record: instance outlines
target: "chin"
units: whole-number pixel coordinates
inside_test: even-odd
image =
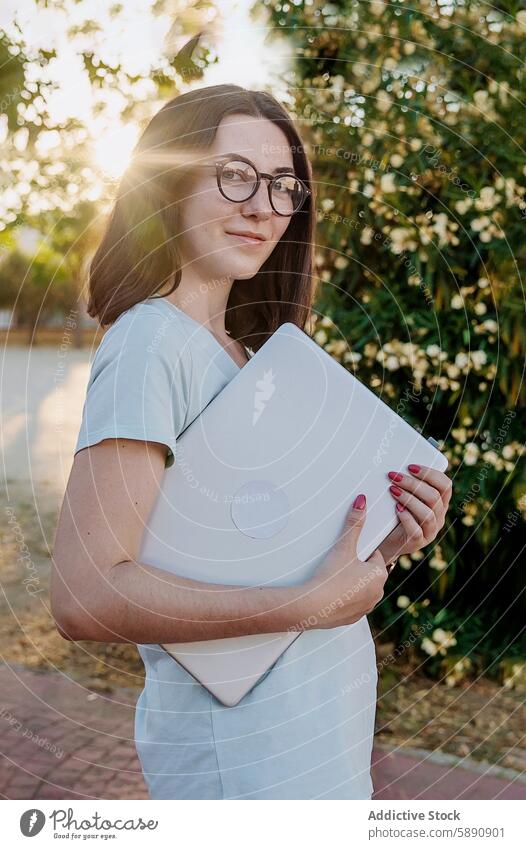
[[[251,279],[256,276],[260,269],[260,265],[258,267],[251,270],[245,270],[237,272],[232,272],[233,279],[242,280],[246,280]]]
[[[228,277],[234,279],[251,279],[258,273],[262,265],[260,262],[249,265],[245,262],[233,263],[218,272],[217,268],[214,275]]]

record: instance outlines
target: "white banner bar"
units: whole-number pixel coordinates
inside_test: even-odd
[[[34,848],[75,844],[154,847],[168,844],[175,849],[183,846],[219,849],[281,849],[286,846],[310,849],[350,848],[408,845],[438,847],[517,847],[524,844],[524,803],[520,801],[420,801],[416,802],[338,801],[242,801],[87,801],[5,800],[2,809],[2,842],[5,847],[28,846],[28,838],[35,838]]]

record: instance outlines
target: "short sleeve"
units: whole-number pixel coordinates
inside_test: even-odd
[[[80,429],[74,453],[108,438],[124,438],[158,442],[167,446],[166,468],[174,464],[176,441],[185,426],[189,401],[189,373],[191,369],[191,354],[179,317],[175,314],[168,316],[147,304],[141,303],[124,312],[106,332],[97,350],[93,361],[84,404]]]

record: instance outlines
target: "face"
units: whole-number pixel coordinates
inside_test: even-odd
[[[197,168],[196,175],[187,188],[181,208],[181,235],[179,244],[183,265],[191,267],[192,273],[204,280],[219,279],[248,279],[254,276],[272,252],[283,235],[292,219],[274,213],[268,194],[268,180],[262,178],[257,192],[247,201],[233,202],[223,197],[218,189],[215,167]],[[207,165],[217,156],[232,153],[239,154],[248,159],[262,172],[273,174],[277,169],[284,168],[294,171],[292,154],[286,137],[277,125],[268,120],[240,114],[227,116],[220,123],[212,146],[205,154]],[[247,231],[257,234],[264,240],[251,240],[238,235]]]

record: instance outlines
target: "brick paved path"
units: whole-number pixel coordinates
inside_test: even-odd
[[[0,797],[6,799],[148,799],[133,740],[134,708],[138,695],[136,691],[120,688],[109,694],[97,694],[57,673],[27,671],[22,665],[0,665]],[[447,757],[428,759],[426,753],[405,751],[401,753],[375,749],[373,761],[373,776],[376,799],[526,799],[525,777],[508,770],[484,772],[484,768],[467,769],[449,763]]]

